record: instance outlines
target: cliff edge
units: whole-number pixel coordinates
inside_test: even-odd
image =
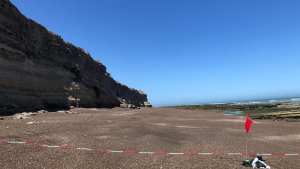
[[[33,111],[41,109],[66,109],[70,106],[79,104],[80,107],[112,107],[119,106],[122,101],[138,106],[142,106],[147,100],[147,95],[137,90],[130,88],[115,81],[106,71],[106,67],[102,64],[93,60],[91,56],[82,49],[64,41],[61,37],[52,33],[39,24],[21,14],[15,6],[8,0],[0,0],[0,115],[8,115],[18,112],[29,111]]]

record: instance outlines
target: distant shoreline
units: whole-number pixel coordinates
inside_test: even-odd
[[[241,112],[240,115],[244,115],[249,113],[249,114],[255,118],[273,118],[275,119],[282,118],[284,114],[284,118],[296,118],[300,119],[300,98],[297,98],[293,97],[295,98],[281,99],[270,99],[266,100],[241,102],[229,103],[206,104],[198,105],[188,105],[170,106],[175,108],[184,109],[193,109],[210,110],[224,112],[232,112],[234,115],[234,112]]]
[[[228,105],[233,104],[240,105],[257,104],[268,104],[285,103],[300,103],[300,97],[279,97],[277,98],[257,99],[248,99],[234,100],[226,101],[214,102],[196,103],[177,104],[172,105],[158,106],[159,107],[172,107],[185,106],[189,106],[202,105],[200,106],[209,105]]]

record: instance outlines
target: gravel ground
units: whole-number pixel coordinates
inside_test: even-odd
[[[116,108],[114,109],[72,109],[79,114],[66,114],[62,112],[51,112],[32,116],[28,119],[18,120],[8,117],[0,121],[0,169],[7,169],[126,169],[240,169],[244,167],[240,164],[245,158],[246,141],[248,144],[249,156],[259,153],[264,153],[268,164],[274,169],[300,169],[300,155],[292,155],[300,152],[300,127],[299,122],[294,122],[263,120],[256,121],[250,134],[245,134],[243,130],[243,117],[225,116],[221,113],[197,110],[188,110],[168,108],[146,108],[133,110]]]

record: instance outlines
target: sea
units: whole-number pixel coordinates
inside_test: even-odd
[[[213,103],[209,103],[212,105],[225,104],[242,105],[260,104],[268,104],[285,103],[296,104],[300,104],[300,97],[295,97],[291,98],[286,98],[270,99],[263,99],[253,100],[241,101],[225,102]]]

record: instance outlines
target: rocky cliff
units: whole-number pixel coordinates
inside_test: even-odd
[[[93,60],[91,56],[82,49],[64,41],[61,37],[50,32],[44,27],[22,15],[14,5],[8,0],[0,0],[0,115],[5,115],[23,111],[32,111],[40,109],[60,109],[67,108],[75,102],[82,107],[114,107],[120,105],[120,100],[124,99],[129,103],[139,106],[143,104],[147,100],[147,96],[138,90],[132,89],[113,80],[107,72],[106,67],[102,64]]]

